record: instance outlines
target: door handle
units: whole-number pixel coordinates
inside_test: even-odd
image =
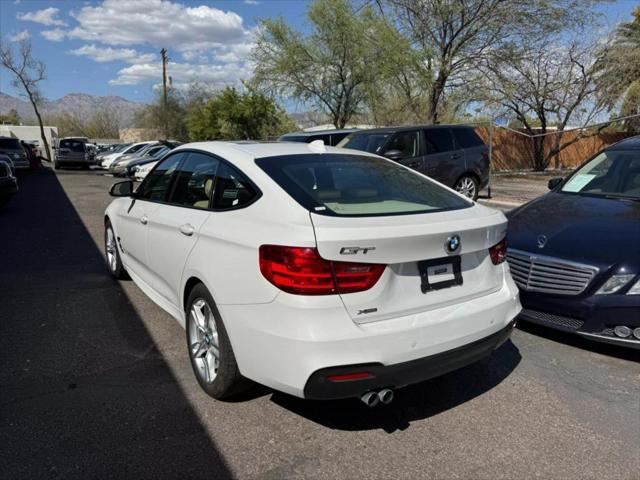
[[[195,229],[191,224],[187,223],[188,224],[184,224],[179,227],[179,231],[186,236],[192,236],[195,231]]]
[[[417,168],[422,167],[422,162],[418,161],[413,161],[415,162],[409,162],[407,166],[411,168]]]
[[[141,224],[146,225],[148,222],[148,216],[145,214],[139,219]]]

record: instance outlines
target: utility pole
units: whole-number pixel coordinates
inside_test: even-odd
[[[167,73],[166,69],[168,61],[167,50],[163,47],[160,52],[162,61],[163,88],[163,115],[162,115],[164,135],[165,139],[168,138],[168,118],[167,109],[168,105],[167,88]]]

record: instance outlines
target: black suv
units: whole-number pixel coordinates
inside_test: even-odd
[[[309,143],[316,140],[322,140],[327,146],[335,146],[348,135],[359,130],[355,129],[341,129],[339,130],[323,130],[304,132],[304,131],[285,134],[278,139],[278,141],[287,142],[298,142]]]
[[[340,147],[361,150],[381,155],[418,171],[452,188],[472,199],[477,199],[480,190],[489,183],[489,163],[488,148],[471,127],[464,126],[434,125],[432,126],[414,126],[382,128],[352,132],[336,146]]]

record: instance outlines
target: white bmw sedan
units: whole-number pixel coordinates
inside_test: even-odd
[[[506,262],[506,220],[503,214],[475,203],[436,182],[396,162],[359,151],[296,143],[207,142],[182,145],[158,163],[134,193],[132,181],[118,182],[110,190],[115,199],[105,212],[105,245],[108,268],[117,279],[129,275],[146,294],[185,327],[188,354],[198,382],[214,399],[236,394],[246,378],[301,398],[320,399],[359,397],[369,405],[391,402],[394,389],[452,371],[486,356],[508,339],[521,305]]]

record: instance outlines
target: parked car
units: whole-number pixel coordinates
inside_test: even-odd
[[[139,167],[149,163],[157,162],[159,160],[169,153],[172,149],[180,145],[180,143],[175,143],[173,147],[171,144],[162,145],[154,147],[147,152],[144,156],[136,157],[130,159],[125,162],[119,163],[117,168],[113,172],[114,176],[126,177],[133,178],[135,171],[137,171]]]
[[[111,148],[104,149],[98,153],[96,158],[97,162],[97,165],[101,166],[102,161],[105,157],[114,153],[119,153],[129,147],[133,143],[128,143],[124,144],[119,144],[111,146]]]
[[[299,397],[318,399],[359,397],[368,405],[391,401],[394,389],[454,370],[488,355],[508,338],[520,309],[517,289],[504,262],[506,219],[502,213],[477,204],[422,175],[376,155],[314,144],[205,142],[178,147],[158,163],[134,193],[132,180],[116,183],[110,190],[115,199],[105,211],[105,249],[108,267],[116,279],[128,274],[149,297],[186,327],[188,353],[198,382],[209,395],[220,399],[236,392],[244,377]]]
[[[281,136],[277,141],[286,142],[294,142],[311,143],[312,141],[321,140],[326,145],[331,146],[335,146],[348,135],[359,130],[355,129],[336,129],[334,130],[330,130],[312,131],[308,132],[304,131],[289,133]]]
[[[29,163],[27,155],[20,142],[17,138],[0,136],[0,153],[8,156],[12,160],[15,170],[25,170],[29,169]]]
[[[420,172],[456,190],[469,198],[477,199],[480,191],[488,184],[490,170],[488,148],[471,127],[460,126],[436,125],[434,126],[415,126],[383,128],[359,131],[351,134],[339,143],[338,147],[361,150],[382,155]]]
[[[640,136],[620,142],[604,150],[586,162],[566,179],[556,178],[548,182],[551,192],[510,213],[508,259],[513,276],[520,289],[524,309],[520,317],[524,320],[580,335],[587,338],[636,348],[640,348]]]
[[[101,163],[102,168],[108,169],[112,162],[113,162],[121,156],[123,155],[135,153],[142,149],[151,143],[155,143],[156,142],[145,141],[131,144],[127,146],[123,149],[109,154],[103,157]]]
[[[162,145],[158,142],[153,141],[145,145],[137,151],[133,153],[126,153],[118,157],[112,161],[108,168],[109,172],[113,174],[113,171],[120,163],[129,161],[134,158],[138,158],[147,154],[149,150]]]
[[[85,138],[81,137],[66,137],[59,140],[55,149],[54,164],[54,169],[58,169],[70,166],[86,168],[93,164],[91,153]]]
[[[5,162],[9,167],[11,172],[15,177],[15,171],[16,173],[15,167],[12,160],[11,159],[8,155],[0,153],[0,162]]]
[[[144,179],[155,166],[159,162],[155,159],[154,161],[133,167],[132,170],[134,180],[139,181],[145,180]]]
[[[4,209],[12,197],[17,193],[18,189],[17,180],[12,171],[10,164],[1,160],[0,161],[0,210]]]

